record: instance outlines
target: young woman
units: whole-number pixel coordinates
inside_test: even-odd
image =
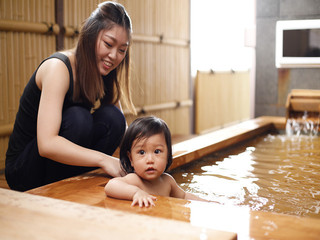
[[[108,196],[121,199],[132,200],[132,206],[137,204],[141,207],[146,206],[153,206],[156,199],[155,195],[167,196],[186,199],[200,200],[204,200],[190,193],[184,192],[177,184],[173,177],[165,172],[170,166],[172,162],[172,154],[171,137],[169,129],[164,121],[158,118],[152,116],[135,119],[127,130],[120,147],[120,161],[123,168],[128,174],[123,177],[119,177],[109,180],[105,187],[105,191]]]
[[[122,5],[111,2],[103,2],[97,8],[85,22],[81,30],[77,46],[73,49],[56,53],[43,61],[36,70],[25,88],[20,100],[20,104],[7,152],[5,173],[8,184],[12,189],[23,191],[79,174],[100,166],[108,174],[115,177],[123,174],[118,158],[111,157],[121,140],[126,128],[126,122],[119,103],[120,98],[125,101],[131,111],[135,112],[131,99],[129,87],[130,44],[132,28],[130,18]]]

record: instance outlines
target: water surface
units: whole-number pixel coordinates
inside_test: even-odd
[[[308,216],[320,218],[320,137],[316,136],[288,136],[285,134],[270,134],[260,137],[258,137],[242,146],[232,147],[232,149],[212,154],[189,164],[175,169],[171,173],[181,187],[186,190],[206,199],[226,205],[246,206],[253,210],[268,211],[303,216]]]

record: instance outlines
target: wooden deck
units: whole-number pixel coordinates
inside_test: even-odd
[[[9,187],[5,178],[4,170],[0,172],[0,188],[10,189],[9,188]]]
[[[12,191],[0,189],[0,199],[7,199],[6,202],[0,201],[3,221],[8,222],[16,226],[31,227],[35,232],[39,231],[36,223],[52,217],[55,222],[57,218],[62,219],[62,223],[57,222],[57,228],[68,229],[69,234],[74,234],[74,228],[79,230],[82,234],[79,238],[86,235],[86,225],[88,230],[103,234],[110,234],[105,236],[115,236],[119,239],[130,238],[135,239],[148,238],[161,239],[175,239],[183,237],[183,239],[230,239],[288,239],[317,239],[320,235],[320,219],[299,217],[266,212],[252,211],[246,208],[240,207],[224,206],[219,204],[179,199],[159,196],[155,206],[150,208],[130,207],[131,202],[105,197],[104,186],[109,180],[107,175],[99,169],[82,175],[64,180],[31,190],[26,193],[16,193],[11,196]],[[283,128],[284,124],[284,118],[265,117],[252,120],[224,129],[183,141],[174,145],[174,166],[186,163],[211,152],[257,135],[274,127]],[[32,224],[22,220],[29,212],[42,215],[42,219],[35,218]],[[9,234],[16,232],[23,234],[13,227],[8,229],[2,229],[4,225],[0,223],[0,231]],[[101,221],[104,227],[98,224],[98,229],[90,229],[97,221]],[[29,199],[35,204],[30,204],[29,200],[24,203],[22,199]],[[49,235],[55,233],[48,231]],[[24,211],[19,211],[20,207]],[[75,224],[70,224],[73,220]],[[27,214],[22,216],[18,214]],[[152,232],[152,235],[146,236]]]
[[[210,229],[205,230],[199,226],[191,226],[185,222],[129,213],[108,208],[100,208],[44,197],[4,189],[0,189],[0,223],[1,239],[86,239],[159,239],[199,239],[203,236],[207,239],[236,239],[236,235],[232,233]]]

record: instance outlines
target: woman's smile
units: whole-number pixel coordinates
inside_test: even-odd
[[[112,68],[113,64],[110,62],[106,60],[103,60],[103,64],[105,69],[107,70],[111,70],[109,69]]]
[[[104,76],[108,74],[118,66],[122,61],[126,55],[129,43],[128,40],[128,35],[125,29],[121,26],[115,25],[114,27],[108,30],[102,30],[99,34],[97,41],[96,55],[97,57],[98,67],[102,76]]]

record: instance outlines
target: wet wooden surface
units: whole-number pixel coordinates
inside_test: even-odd
[[[285,118],[281,117],[271,117],[267,116],[250,120],[225,128],[195,137],[191,139],[178,143],[173,145],[173,151],[174,157],[171,169],[182,165],[192,161],[200,158],[211,153],[233,145],[238,143],[249,139],[273,129],[285,129]]]
[[[155,206],[150,208],[131,207],[131,202],[123,200],[114,199],[106,197],[104,191],[104,186],[110,178],[99,169],[76,177],[67,179],[35,189],[29,191],[29,193],[72,202],[79,203],[98,209],[102,209],[109,212],[116,211],[125,212],[124,216],[128,216],[128,222],[126,222],[126,217],[123,216],[121,225],[128,223],[130,227],[132,216],[153,216],[149,219],[163,219],[169,221],[173,220],[184,224],[184,232],[188,233],[189,229],[198,233],[193,227],[200,227],[201,233],[215,230],[233,232],[237,234],[238,239],[318,239],[320,235],[320,219],[306,218],[266,212],[250,211],[249,209],[241,207],[225,206],[219,204],[195,201],[189,201],[185,200],[159,196]],[[252,120],[224,129],[190,139],[174,145],[174,164],[179,165],[198,158],[207,153],[229,146],[232,144],[269,130],[275,127],[280,128],[284,127],[285,119],[276,117],[262,117],[257,119]],[[157,236],[161,231],[161,227],[151,236]],[[48,211],[51,211],[57,206],[53,203]],[[67,207],[64,213],[67,219],[69,214]],[[226,237],[236,237],[232,233]],[[162,227],[165,235],[166,231],[166,227]],[[153,220],[148,220],[151,226]],[[139,229],[136,233],[144,232]],[[190,234],[190,238],[195,235]],[[134,238],[133,232],[131,238]]]
[[[224,206],[219,204],[196,201],[191,201],[180,199],[158,196],[155,207],[147,208],[131,207],[131,201],[114,199],[105,196],[104,190],[104,186],[109,179],[100,169],[87,174],[29,191],[31,193],[88,205],[108,209],[123,211],[132,214],[145,215],[167,219],[182,221],[190,224],[190,228],[197,226],[202,228],[222,231],[233,232],[237,234],[238,239],[319,239],[320,233],[320,219],[306,218],[265,212],[251,211],[247,208],[242,207]]]
[[[97,239],[202,239],[236,239],[236,234],[228,232],[215,230],[198,226],[193,226],[185,222],[130,213],[122,211],[106,208],[94,207],[81,204],[28,194],[5,189],[0,189],[0,225],[1,239]]]

